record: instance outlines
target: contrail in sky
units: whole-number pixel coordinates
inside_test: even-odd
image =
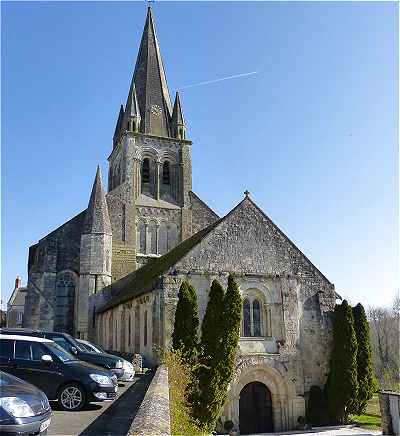
[[[247,76],[258,74],[258,71],[255,71],[251,72],[243,73],[239,74],[225,77],[213,80],[206,81],[188,85],[180,87],[179,89],[183,89],[195,87],[204,85],[211,84],[227,80],[234,79]]]

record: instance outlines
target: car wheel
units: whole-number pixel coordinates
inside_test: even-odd
[[[67,385],[66,385],[61,388],[58,394],[58,401],[60,406],[63,410],[70,411],[75,411],[79,410],[83,408],[86,402],[86,394],[84,388],[78,384],[72,383]]]

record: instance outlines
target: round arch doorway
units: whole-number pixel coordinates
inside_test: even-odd
[[[270,390],[263,383],[257,382],[252,382],[246,385],[245,385],[240,394],[239,405],[239,420],[240,434],[252,434],[273,432],[272,400]]]

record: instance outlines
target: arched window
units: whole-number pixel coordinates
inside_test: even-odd
[[[262,336],[261,335],[261,309],[259,300],[255,299],[257,300],[254,300],[252,305],[253,307],[253,336],[258,337]]]
[[[145,223],[141,222],[137,223],[137,251],[140,253],[146,253],[146,227]]]
[[[263,323],[265,322],[265,313],[263,316],[263,306],[262,302],[258,296],[252,295],[251,293],[244,299],[243,306],[243,323],[242,336],[247,337],[261,337],[265,335],[265,328]]]
[[[248,299],[245,299],[243,303],[243,336],[247,337],[252,335],[251,334],[251,328],[250,309],[250,303]]]
[[[165,185],[170,185],[170,165],[168,161],[167,161],[163,163],[163,167],[162,182]]]
[[[142,167],[142,183],[150,183],[150,162],[148,158],[146,158],[143,160]]]

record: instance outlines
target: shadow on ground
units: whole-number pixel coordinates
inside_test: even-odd
[[[127,434],[131,424],[137,413],[154,374],[151,373],[140,376],[140,380],[135,383],[102,414],[81,432],[79,436],[119,436]]]

